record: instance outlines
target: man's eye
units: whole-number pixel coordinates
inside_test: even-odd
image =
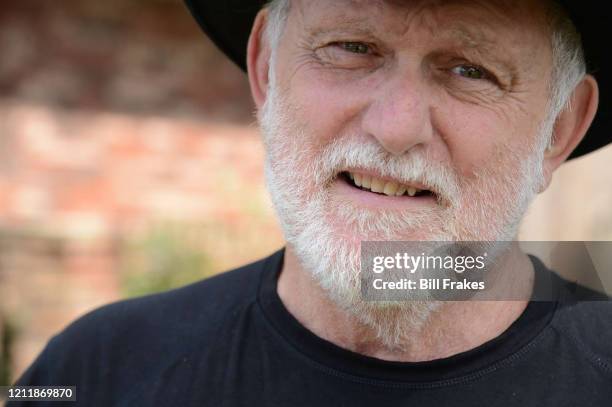
[[[361,69],[372,70],[381,65],[384,61],[383,55],[379,54],[376,44],[359,41],[333,41],[319,47],[315,51],[315,56],[320,62],[328,67],[349,70],[359,70]]]
[[[349,52],[357,54],[367,54],[371,52],[371,47],[367,44],[360,42],[339,42],[335,44],[342,49]]]
[[[468,65],[461,65],[454,67],[451,71],[456,74],[465,77],[465,78],[478,80],[483,79],[489,79],[490,77],[487,71],[482,68],[476,66]]]

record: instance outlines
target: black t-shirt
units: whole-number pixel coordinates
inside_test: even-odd
[[[81,318],[51,340],[45,350],[17,383],[24,385],[76,385],[78,406],[291,406],[556,406],[612,406],[612,303],[605,301],[574,301],[579,290],[547,270],[539,260],[532,258],[536,269],[536,290],[544,277],[559,281],[559,301],[531,301],[521,316],[500,336],[474,349],[448,358],[427,362],[409,363],[384,361],[348,351],[318,337],[301,325],[284,307],[276,291],[276,284],[284,254],[282,250],[258,262],[173,291],[108,305]],[[45,405],[24,402],[24,406]]]

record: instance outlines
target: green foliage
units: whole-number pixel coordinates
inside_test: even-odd
[[[189,241],[189,237],[185,230],[175,225],[166,225],[153,229],[141,237],[128,242],[123,251],[122,276],[123,290],[127,296],[139,296],[164,291],[191,283],[211,275],[214,268],[212,262],[205,252],[195,244]]]
[[[12,348],[16,338],[16,327],[8,319],[1,315],[0,316],[0,324],[2,327],[0,338],[0,386],[7,386],[12,384],[12,371],[11,369],[13,360],[12,355]]]

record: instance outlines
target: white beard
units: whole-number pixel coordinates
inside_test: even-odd
[[[326,292],[333,302],[374,331],[382,344],[391,350],[403,350],[412,336],[442,304],[437,301],[366,301],[362,298],[360,280],[360,241],[410,240],[431,241],[509,241],[515,239],[520,221],[530,201],[538,191],[542,178],[541,159],[545,145],[541,142],[529,156],[525,152],[499,151],[495,168],[484,169],[470,180],[461,182],[454,170],[431,161],[420,151],[411,151],[401,156],[391,155],[372,139],[364,140],[352,135],[337,137],[329,144],[317,147],[305,126],[293,115],[296,110],[280,93],[271,80],[267,101],[260,113],[260,123],[266,150],[266,181],[286,239],[303,267]],[[403,212],[359,207],[349,202],[335,202],[328,188],[339,172],[349,167],[366,168],[398,179],[419,181],[437,191],[445,203],[434,209],[422,209]],[[501,158],[506,165],[499,166]]]

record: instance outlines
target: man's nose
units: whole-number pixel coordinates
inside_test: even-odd
[[[423,77],[416,75],[404,75],[400,78],[389,81],[372,96],[372,101],[369,105],[362,119],[362,127],[365,132],[373,137],[389,152],[396,155],[401,155],[417,145],[426,143],[432,138],[433,130],[431,122],[429,91]]]

